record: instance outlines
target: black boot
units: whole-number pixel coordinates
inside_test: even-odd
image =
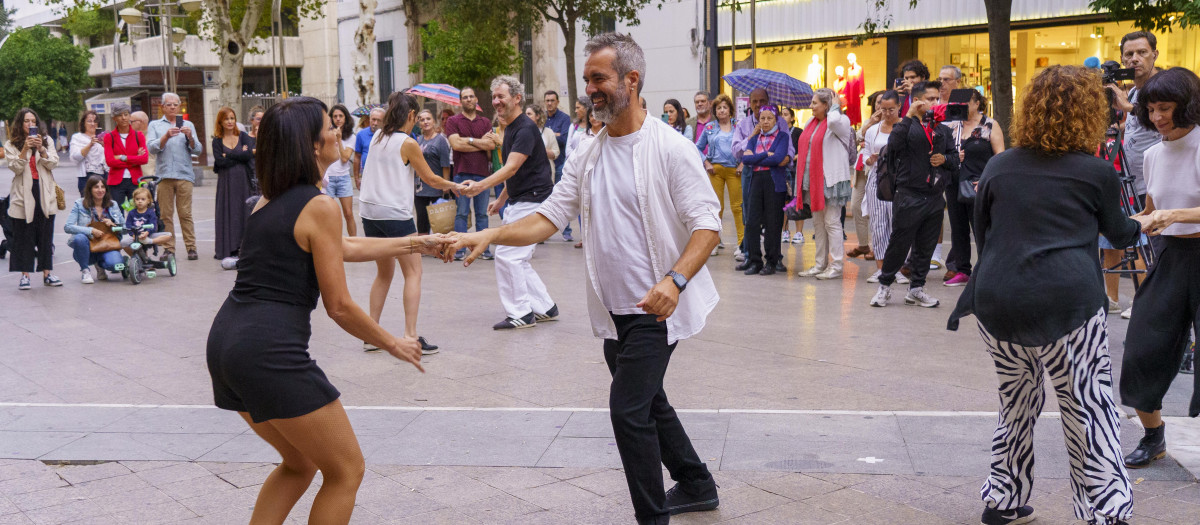
[[[1136,469],[1148,467],[1155,460],[1165,457],[1166,453],[1165,436],[1165,422],[1157,428],[1149,428],[1145,429],[1145,435],[1139,443],[1136,449],[1124,458],[1125,467]]]

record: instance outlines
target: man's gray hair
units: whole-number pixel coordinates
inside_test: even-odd
[[[814,91],[813,97],[819,100],[823,103],[829,106],[829,111],[841,112],[840,100],[836,93],[831,88],[821,88]]]
[[[706,91],[700,90],[702,91],[698,91],[694,94],[693,99],[698,96],[703,95],[707,98],[705,99],[710,99],[713,97]]]
[[[961,80],[963,74],[960,68],[954,65],[946,65],[941,68],[941,70],[945,70],[949,69],[953,71],[956,80]]]
[[[508,75],[503,75],[494,78],[491,83],[490,88],[493,92],[502,85],[506,85],[508,88],[510,96],[524,98],[525,91],[524,86],[516,77]]]
[[[386,109],[383,107],[378,107],[371,109],[368,115],[373,115],[377,112],[378,112],[382,114],[386,114]]]
[[[176,102],[181,103],[181,98],[176,93],[170,92],[164,92],[161,97],[161,100],[164,104],[169,98],[173,98]]]
[[[622,79],[628,72],[636,71],[640,74],[636,92],[640,94],[644,86],[646,75],[646,62],[642,48],[634,41],[630,35],[613,32],[598,35],[589,40],[584,47],[585,54],[590,55],[603,49],[613,49],[616,55],[612,65]]]

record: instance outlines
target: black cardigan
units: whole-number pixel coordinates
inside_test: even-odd
[[[987,163],[979,183],[974,212],[974,231],[980,259],[948,322],[948,329],[956,331],[960,317],[973,314],[997,340],[1028,346],[1049,345],[1078,328],[1108,304],[1098,254],[1098,234],[1103,234],[1116,249],[1132,245],[1140,236],[1139,223],[1127,217],[1120,206],[1120,184],[1112,163],[1080,152],[1049,158],[1022,147],[999,153]]]
[[[246,132],[241,132],[237,143],[233,149],[226,148],[221,138],[212,138],[212,150],[214,158],[213,165],[214,171],[226,169],[239,164],[246,164],[253,173],[255,157],[254,157],[255,141]],[[243,146],[247,147],[244,151]]]

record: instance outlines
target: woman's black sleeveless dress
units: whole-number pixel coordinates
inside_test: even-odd
[[[218,408],[249,413],[254,422],[305,415],[337,399],[340,394],[307,352],[311,333],[310,317],[319,297],[319,289],[311,253],[303,251],[295,240],[294,229],[297,218],[309,201],[321,193],[316,187],[304,185],[291,188],[247,218],[235,285],[213,321],[207,344],[207,362],[213,385],[215,403]]]

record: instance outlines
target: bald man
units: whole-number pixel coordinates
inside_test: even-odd
[[[130,123],[131,127],[146,136],[149,120],[148,115],[142,111],[136,111],[130,114]],[[151,155],[147,163],[142,166],[143,176],[155,175],[155,156]]]

